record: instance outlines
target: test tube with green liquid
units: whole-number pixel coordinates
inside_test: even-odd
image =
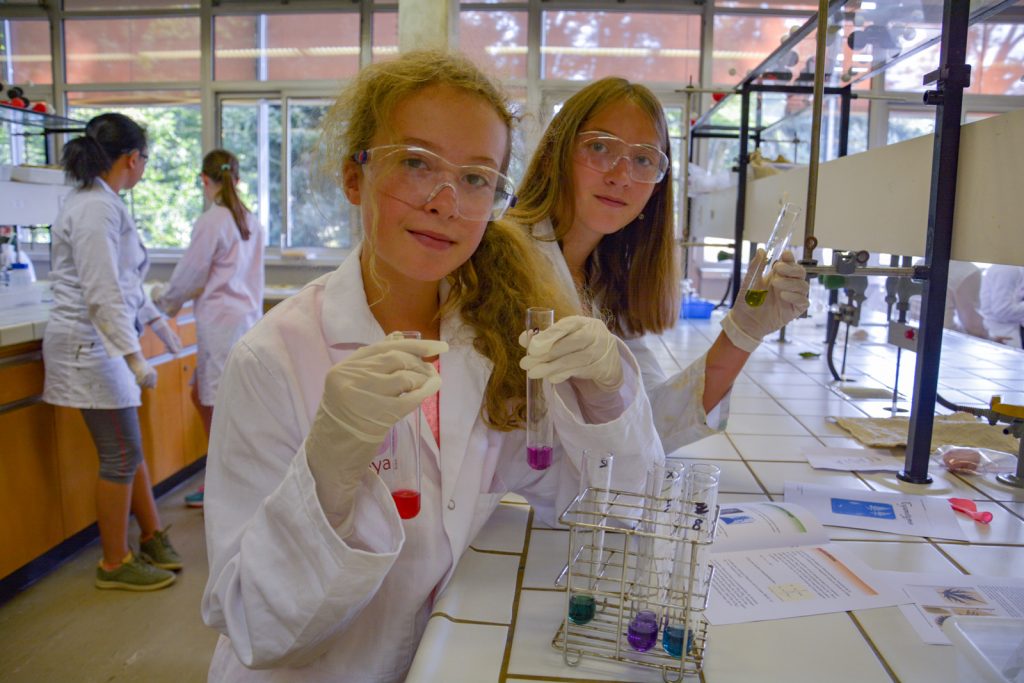
[[[801,212],[800,208],[791,203],[787,203],[782,207],[763,251],[759,250],[757,254],[748,267],[746,282],[747,286],[744,299],[748,306],[755,307],[763,305],[767,297],[768,287],[767,280],[773,265],[790,245],[797,220]]]

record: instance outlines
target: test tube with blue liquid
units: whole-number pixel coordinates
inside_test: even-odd
[[[679,464],[651,465],[647,475],[642,515],[638,528],[642,533],[636,536],[636,563],[630,604],[632,616],[628,625],[627,642],[637,652],[646,652],[656,644],[660,627],[658,597],[663,569],[660,565],[666,560],[659,553],[661,546],[653,536],[667,526],[666,521],[675,517],[682,484],[683,466]]]
[[[543,391],[543,380],[527,378],[527,457],[529,466],[535,470],[546,470],[551,466],[553,450],[553,429]],[[549,308],[533,307],[527,309],[526,320],[526,329],[529,339],[554,324],[554,310]]]
[[[692,463],[686,468],[683,478],[683,490],[676,529],[677,543],[668,588],[661,646],[667,654],[678,658],[691,649],[696,628],[695,602],[706,588],[707,560],[706,554],[713,530],[716,511],[720,472],[717,466],[706,463]]]
[[[574,582],[579,584],[570,587],[568,618],[574,623],[580,625],[588,623],[594,618],[597,608],[595,596],[603,571],[605,528],[610,505],[614,455],[609,452],[598,452],[584,450],[581,458],[579,495],[580,502],[579,509],[579,522],[599,527],[594,530],[575,526],[573,533],[577,572],[573,574]]]
[[[401,519],[410,519],[417,516],[421,508],[421,480],[420,449],[422,408],[418,408],[412,413],[413,427],[412,444],[404,445],[400,443],[397,432],[404,421],[399,422],[390,431],[386,441],[389,463],[392,469],[384,479],[390,491]],[[421,339],[421,334],[417,331],[398,331],[387,335],[391,339]]]

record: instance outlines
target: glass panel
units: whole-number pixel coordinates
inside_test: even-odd
[[[810,157],[810,142],[812,127],[811,107],[807,106],[797,115],[782,119],[779,123],[764,132],[761,148],[765,160],[777,159],[781,155],[780,161],[787,163],[808,164]],[[824,100],[821,136],[821,161],[838,158],[840,138],[840,99],[834,95]],[[867,150],[867,134],[869,102],[862,100],[852,100],[848,140],[848,155]]]
[[[398,56],[398,12],[375,12],[373,16],[372,57],[373,62]]]
[[[304,101],[294,100],[289,102],[288,112],[289,118],[290,179],[288,208],[290,229],[289,246],[346,248],[352,245],[349,206],[340,188],[317,175],[313,162],[314,153],[319,141],[321,120],[331,103],[327,101]]]
[[[462,11],[460,15],[459,42],[461,50],[492,76],[510,79],[525,79],[527,75],[527,12],[477,11]]]
[[[691,78],[699,82],[700,15],[572,11],[555,11],[543,13],[542,72],[543,78],[579,80],[591,80],[613,75],[628,74],[629,78],[638,81],[667,81],[685,83]]]
[[[285,80],[336,79],[354,75],[359,68],[359,15],[354,13],[221,16],[215,17],[215,78],[219,80]]]
[[[933,133],[935,120],[935,111],[931,109],[902,109],[890,108],[889,113],[887,139],[887,144],[893,144],[905,140]]]
[[[745,78],[752,69],[762,62],[790,35],[790,30],[806,23],[807,17],[786,17],[745,14],[741,15],[716,13],[714,17],[712,72],[712,83],[733,86]]]
[[[102,19],[70,19],[65,21],[65,38],[67,53],[67,79],[69,83],[90,83],[174,82],[199,80],[199,34],[200,26],[198,17],[174,18]]]
[[[45,20],[11,20],[0,22],[1,33],[0,38],[0,61],[4,82],[19,83],[52,84],[52,61],[50,50],[49,22]]]
[[[198,178],[201,161],[201,120],[198,92],[158,93],[147,104],[145,92],[136,91],[131,93],[68,93],[69,113],[74,118],[87,120],[101,113],[115,111],[128,116],[146,128],[149,141],[149,158],[144,177],[125,198],[147,247],[183,247],[188,245],[193,224],[203,207],[201,187]],[[170,100],[189,101],[194,104],[163,104]],[[127,100],[134,101],[132,105],[118,104]]]
[[[1024,95],[1024,82],[1020,79],[1024,65],[1024,24],[1012,23],[985,23],[973,25],[968,31],[967,54],[966,61],[972,66],[971,87],[964,92],[978,94],[1005,95]],[[885,89],[918,92],[935,86],[923,86],[922,77],[938,68],[941,47],[937,44],[900,62],[885,72]]]
[[[811,0],[716,0],[715,4],[716,8],[747,8],[777,10],[802,10],[817,11],[818,7],[818,2]]]
[[[242,194],[248,205],[259,217],[261,224],[268,228],[268,246],[276,247],[281,245],[281,234],[283,227],[283,212],[281,206],[281,150],[282,124],[280,99],[225,100],[221,104],[221,146],[236,154],[239,159]]]
[[[199,8],[200,4],[199,0],[64,0],[64,10],[69,11],[98,10],[129,10],[142,9],[146,10],[173,9],[192,9]]]

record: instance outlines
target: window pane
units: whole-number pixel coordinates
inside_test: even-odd
[[[52,84],[52,62],[50,50],[49,22],[44,20],[5,20],[1,25],[4,34],[0,43],[0,65],[3,69],[4,81],[15,83]]]
[[[354,13],[220,16],[215,18],[215,78],[221,80],[290,80],[335,79],[353,75],[359,70],[359,15]]]
[[[750,71],[766,59],[794,29],[806,23],[806,18],[751,15],[715,14],[714,20],[712,71],[712,82],[719,85],[735,85],[745,78]]]
[[[459,44],[462,51],[489,74],[498,78],[523,79],[527,78],[527,12],[496,12],[464,11],[460,13]]]
[[[1021,76],[1024,63],[1024,24],[1008,23],[982,23],[970,27],[968,32],[967,61],[971,66],[971,87],[964,92],[979,94],[1006,95],[1024,95],[1024,83]],[[935,87],[922,85],[922,76],[938,68],[940,48],[937,44],[896,64],[885,72],[885,87],[890,90],[919,91]]]
[[[289,246],[345,248],[352,246],[349,216],[349,206],[338,186],[319,175],[313,158],[320,138],[320,123],[331,103],[324,101],[291,101],[289,105],[289,143],[291,170],[288,207],[291,237]]]
[[[695,82],[699,81],[700,19],[699,15],[637,13],[553,11],[543,13],[543,35],[541,51],[543,77],[555,79],[591,80],[613,75],[626,75],[635,81],[663,81],[686,82],[691,76]]]
[[[373,62],[398,56],[398,12],[375,12],[373,16],[372,57]]]
[[[65,26],[67,57],[67,79],[69,83],[93,83],[174,82],[199,80],[199,17],[182,17],[178,18],[163,18],[66,20]]]
[[[199,0],[64,0],[64,9],[68,11],[95,10],[123,10],[146,9],[187,9],[198,8],[200,4]]]
[[[198,175],[201,169],[201,118],[197,92],[159,93],[148,103],[144,103],[146,93],[125,93],[139,104],[127,105],[117,103],[126,99],[121,93],[94,93],[68,93],[69,113],[71,117],[86,120],[101,113],[115,111],[128,116],[146,128],[149,145],[149,159],[143,179],[126,195],[125,200],[148,247],[183,247],[188,245],[193,223],[202,211],[203,205]],[[161,104],[174,98],[180,101],[191,101],[195,104]]]
[[[892,144],[916,137],[930,134],[934,131],[935,113],[933,109],[899,109],[893,108],[889,110],[887,144]]]
[[[248,205],[258,216],[262,225],[268,228],[268,246],[276,247],[280,245],[283,226],[281,164],[281,142],[282,130],[281,105],[279,99],[225,100],[221,105],[221,146],[238,155],[240,168],[240,187]]]
[[[817,11],[819,3],[812,0],[716,0],[715,4],[716,8],[746,8],[780,10],[786,9],[793,10],[807,10],[813,12]]]

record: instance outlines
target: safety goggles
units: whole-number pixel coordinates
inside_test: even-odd
[[[669,160],[666,154],[654,146],[645,144],[630,144],[613,135],[596,131],[586,131],[578,134],[575,154],[575,158],[593,170],[606,173],[614,169],[620,159],[627,159],[629,177],[636,182],[653,184],[662,181],[669,167]]]
[[[369,174],[382,192],[414,207],[421,208],[438,196],[447,187],[454,195],[457,215],[468,220],[498,220],[515,202],[514,186],[511,179],[493,168],[481,165],[457,165],[426,149],[416,146],[395,144],[380,146],[361,151],[353,157],[356,162],[367,167]]]

